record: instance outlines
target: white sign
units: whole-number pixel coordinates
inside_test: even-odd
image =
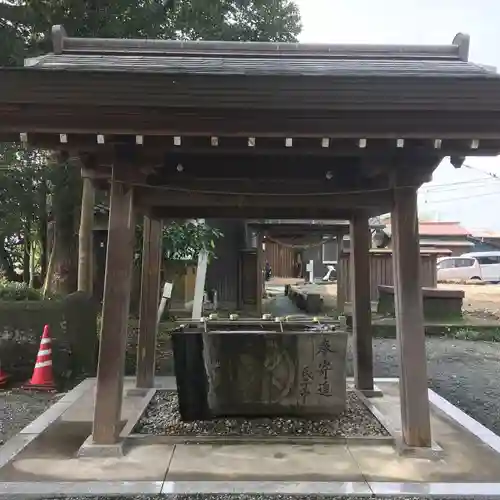
[[[170,299],[172,294],[173,284],[174,283],[167,282],[166,281],[164,285],[162,297],[165,298]]]
[[[202,317],[203,309],[203,301],[206,277],[207,266],[208,262],[208,252],[204,250],[200,250],[198,257],[198,263],[196,275],[194,298],[193,302],[192,319],[198,320]]]
[[[314,280],[314,264],[313,260],[310,260],[306,265],[306,270],[309,274],[309,278],[308,280],[311,284]]]
[[[172,294],[173,284],[173,283],[166,282],[164,285],[163,291],[160,303],[158,310],[157,321],[157,323],[160,323],[164,311],[167,303],[167,300],[170,300]]]

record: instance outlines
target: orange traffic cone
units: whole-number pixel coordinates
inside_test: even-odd
[[[52,359],[51,340],[49,326],[45,325],[37,357],[33,374],[31,380],[22,388],[47,391],[51,391],[55,390],[55,385],[52,368]]]
[[[7,384],[6,383],[9,377],[2,369],[1,366],[1,361],[0,363],[0,387],[2,387]]]

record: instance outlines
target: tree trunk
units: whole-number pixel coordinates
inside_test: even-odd
[[[32,239],[30,247],[29,272],[29,286],[32,288],[36,287],[35,286],[35,261],[36,245],[36,241]]]
[[[53,266],[50,274],[48,271],[49,281],[49,290],[54,293],[65,295],[72,293],[76,290],[77,284],[77,259],[78,253],[75,228],[73,225],[69,226],[65,226],[55,221],[54,231],[55,231],[54,243],[52,251],[51,259],[53,259]]]
[[[76,165],[61,161],[60,157],[55,158],[52,198],[52,209],[55,235],[53,241],[54,243],[50,259],[53,260],[51,269],[47,271],[48,281],[47,288],[50,292],[63,295],[73,293],[77,288],[78,252],[77,228],[81,199],[81,179],[80,172]]]
[[[89,178],[84,178],[83,181],[79,236],[79,250],[78,273],[78,290],[92,295],[93,290],[93,243],[92,245],[95,193],[94,186]]]
[[[48,225],[47,202],[47,186],[45,181],[43,181],[40,190],[40,197],[39,230],[40,252],[40,278],[42,283],[45,283],[45,279],[47,274],[47,269],[49,256],[48,241]]]
[[[48,238],[48,241],[50,241],[50,256],[47,264],[47,268],[43,287],[42,296],[45,298],[49,289],[50,281],[53,273],[54,263],[55,242],[56,234],[55,227],[55,223],[52,222],[48,227],[47,233],[51,232],[51,238]]]
[[[31,230],[29,222],[25,223],[24,234],[23,257],[23,282],[28,285],[30,281],[30,270],[31,248],[31,233],[30,235]]]

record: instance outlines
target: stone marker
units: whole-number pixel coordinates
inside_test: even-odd
[[[343,412],[346,406],[346,363],[347,333],[343,331],[327,331],[324,326],[319,325],[306,331],[286,332],[211,332],[204,335],[204,354],[208,385],[208,405],[210,413],[216,416],[265,416],[328,417]]]

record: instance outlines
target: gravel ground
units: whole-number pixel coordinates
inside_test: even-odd
[[[48,408],[57,395],[53,394],[28,392],[20,390],[13,390],[11,391],[0,391],[0,445],[21,430],[30,423]]]
[[[458,340],[439,338],[428,338],[427,344],[429,386],[446,399],[451,402],[494,432],[500,435],[500,379],[499,375],[500,357],[500,343]],[[375,376],[382,377],[395,377],[399,376],[397,347],[395,339],[374,339]]]
[[[204,436],[237,436],[241,435],[259,437],[284,436],[312,436],[331,437],[378,436],[389,435],[380,423],[366,408],[356,394],[348,391],[347,400],[347,410],[336,418],[317,420],[293,418],[261,418],[249,420],[241,418],[219,419],[186,423],[181,421],[178,406],[177,393],[169,391],[162,391],[156,393],[134,431],[143,434],[151,434],[185,436],[189,435]]]
[[[499,375],[500,343],[462,341],[450,339],[429,338],[427,344],[429,383],[434,390],[500,436],[500,379]],[[5,441],[24,427],[45,410],[53,399],[55,395],[31,393],[20,391],[0,392],[0,442]],[[398,377],[398,361],[396,343],[394,339],[374,339],[375,376]]]
[[[427,344],[429,383],[434,390],[500,436],[500,379],[499,375],[500,343],[462,341],[450,339],[429,338]],[[21,391],[0,392],[0,442],[5,441],[24,427],[45,410],[53,399],[55,395],[48,394],[28,393]],[[381,377],[385,376],[394,377],[398,376],[398,363],[396,343],[394,339],[374,339],[375,375]]]
[[[427,340],[428,374],[430,387],[443,397],[500,436],[500,343],[484,342],[478,341],[474,342],[449,339],[431,338]],[[395,339],[374,339],[375,376],[382,377],[398,377],[398,359]]]
[[[500,434],[500,379],[499,375],[500,343],[462,341],[436,338],[427,340],[428,368],[430,386],[438,393],[498,434]],[[43,394],[9,393],[0,393],[0,439],[6,439],[26,425],[48,406],[52,396]],[[398,377],[398,360],[395,340],[390,339],[374,339],[375,375],[379,377]],[[266,500],[270,499],[289,500],[321,500],[327,497],[315,496],[294,497],[283,495],[272,496],[262,495],[185,495],[176,497],[180,500]],[[102,496],[98,497],[85,497],[103,500],[110,498],[116,499],[157,500],[168,497],[162,496],[141,496],[111,497]],[[412,500],[413,497],[391,497],[392,500]],[[84,496],[65,500],[83,500]],[[331,499],[344,500],[344,497],[328,497]],[[45,500],[51,500],[56,497],[41,497]],[[351,500],[359,500],[351,496]],[[488,500],[488,496],[481,499]]]

